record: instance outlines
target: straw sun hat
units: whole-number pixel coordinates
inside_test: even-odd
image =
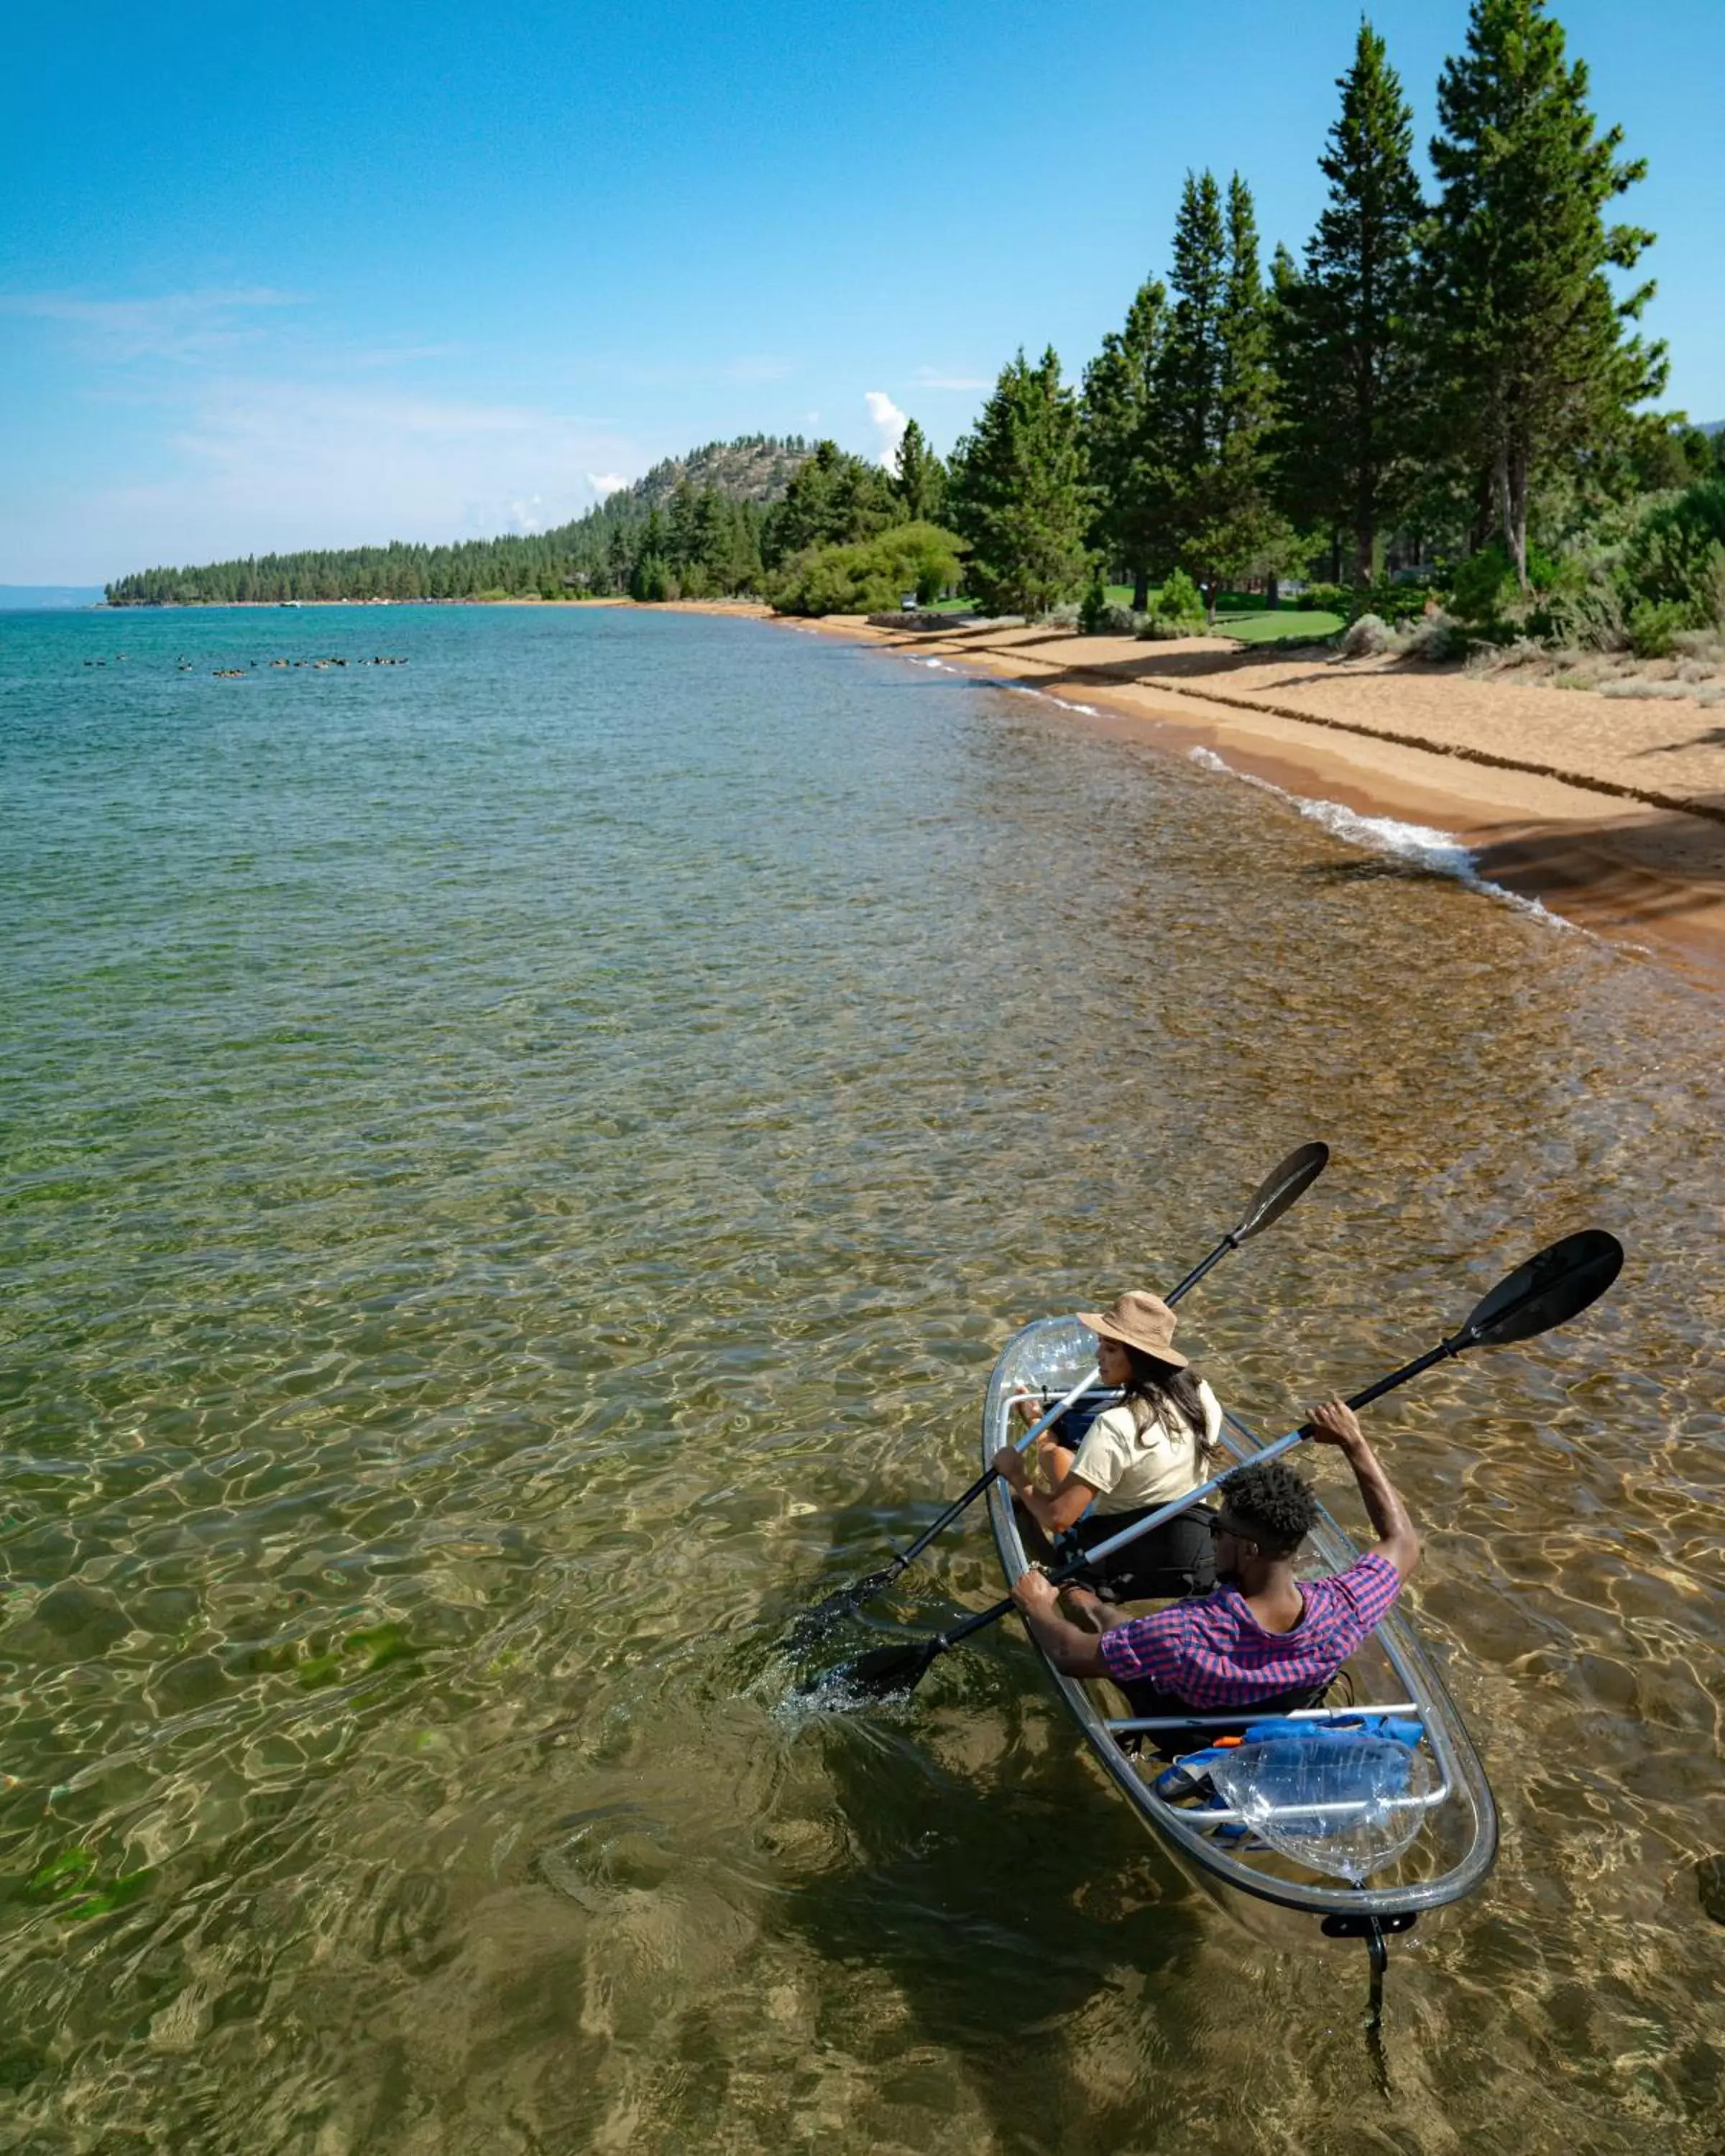
[[[1173,1348],[1172,1340],[1176,1322],[1173,1312],[1159,1297],[1144,1291],[1129,1291],[1121,1296],[1106,1312],[1081,1312],[1077,1314],[1081,1323],[1099,1336],[1116,1340],[1176,1367],[1187,1367],[1189,1359]]]

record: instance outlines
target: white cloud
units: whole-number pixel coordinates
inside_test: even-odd
[[[300,296],[266,287],[242,287],[125,299],[94,299],[71,293],[40,292],[0,295],[0,312],[69,325],[103,357],[121,360],[150,357],[196,361],[212,357],[259,333],[244,317],[257,311],[305,305]]]
[[[602,501],[615,492],[624,488],[631,483],[627,477],[619,473],[596,473],[588,472],[585,476],[597,499]]]
[[[890,470],[896,470],[900,444],[908,423],[907,415],[899,409],[888,395],[880,391],[869,391],[865,395],[870,421],[879,434],[878,463]]]
[[[167,476],[152,483],[104,488],[59,504],[62,515],[101,536],[102,574],[165,562],[211,560],[249,552],[408,539],[432,542],[551,528],[583,513],[599,492],[589,474],[594,465],[642,466],[634,443],[588,423],[530,407],[437,398],[364,383],[336,387],[217,375],[200,377],[157,439],[172,465]]]
[[[915,379],[917,387],[937,391],[971,392],[984,390],[993,387],[988,378],[945,372],[924,366],[917,369]]]

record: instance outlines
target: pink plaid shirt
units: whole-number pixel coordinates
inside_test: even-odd
[[[1399,1591],[1400,1576],[1389,1559],[1372,1551],[1340,1574],[1298,1582],[1305,1605],[1301,1621],[1287,1634],[1270,1633],[1257,1625],[1238,1589],[1219,1586],[1205,1596],[1190,1598],[1103,1633],[1099,1649],[1109,1675],[1122,1684],[1147,1682],[1197,1709],[1249,1707],[1284,1691],[1326,1684],[1383,1619]]]

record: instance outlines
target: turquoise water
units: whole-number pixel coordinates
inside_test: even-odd
[[[1092,737],[1043,701],[755,623],[614,610],[397,609],[30,616],[0,619],[0,2143],[33,2150],[1043,2150],[1714,2148],[1725,1933],[1701,1911],[1692,1866],[1725,1841],[1720,1775],[1719,1009],[1647,963],[1331,835],[1273,797],[1179,759]],[[1502,1867],[1479,1897],[1397,1953],[1383,2090],[1359,2035],[1363,1957],[1270,1952],[1189,1889],[1088,1768],[1019,1635],[947,1658],[910,1706],[865,1718],[799,1718],[778,1640],[804,1601],[874,1563],[971,1475],[982,1380],[1014,1324],[1184,1270],[1288,1146],[1315,1136],[1337,1160],[1299,1211],[1207,1281],[1182,1323],[1224,1398],[1270,1427],[1417,1353],[1538,1244],[1597,1220],[1630,1248],[1619,1292],[1574,1332],[1423,1380],[1373,1424],[1429,1538],[1414,1603],[1481,1742],[1506,1816]],[[909,1574],[871,1624],[920,1624],[999,1591],[979,1521]]]

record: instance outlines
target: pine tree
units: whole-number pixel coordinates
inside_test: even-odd
[[[633,572],[634,556],[625,526],[619,521],[614,526],[605,553],[604,578],[607,588],[613,593],[620,595],[628,590]]]
[[[698,583],[701,553],[697,491],[685,474],[676,487],[669,509],[663,552],[668,566],[684,590]]]
[[[1219,188],[1208,172],[1188,177],[1176,228],[1171,283],[1176,297],[1155,380],[1154,430],[1162,465],[1153,524],[1158,569],[1183,569],[1199,583],[1212,620],[1224,580],[1276,574],[1299,558],[1300,545],[1271,499],[1271,430],[1275,412],[1276,383],[1270,353],[1270,307],[1263,286],[1250,192],[1237,174],[1230,183],[1225,224]]]
[[[1167,289],[1153,280],[1138,289],[1122,331],[1106,334],[1101,351],[1086,371],[1079,413],[1088,476],[1096,501],[1091,538],[1112,566],[1122,567],[1133,577],[1133,608],[1143,612],[1148,604],[1149,565],[1154,550],[1158,511],[1155,389],[1156,371],[1164,328]]]
[[[944,510],[947,476],[945,466],[929,444],[916,420],[909,418],[899,446],[891,487],[907,522],[940,523]]]
[[[1168,330],[1155,369],[1155,397],[1159,450],[1175,489],[1210,465],[1220,449],[1223,357],[1221,325],[1226,291],[1227,248],[1219,190],[1213,174],[1206,171],[1200,177],[1187,173],[1174,234],[1170,282],[1175,296]]]
[[[968,578],[972,592],[990,611],[1037,615],[1067,598],[1081,587],[1088,562],[1083,539],[1091,509],[1084,480],[1076,400],[1061,382],[1059,359],[1051,348],[1034,367],[1026,362],[1022,350],[1004,371],[974,429],[955,449],[949,484],[948,515],[952,527],[971,545]]]
[[[1634,406],[1664,387],[1665,350],[1627,332],[1654,289],[1646,282],[1617,299],[1605,273],[1633,268],[1654,235],[1637,227],[1605,223],[1606,207],[1645,175],[1645,160],[1619,161],[1622,130],[1596,135],[1584,63],[1566,61],[1564,33],[1541,0],[1472,0],[1464,54],[1446,63],[1439,86],[1440,134],[1430,153],[1442,191],[1426,245],[1428,327],[1440,370],[1447,432],[1470,449],[1491,494],[1518,582],[1527,590],[1527,501],[1535,480],[1569,458],[1606,447],[1623,434]]]
[[[1352,577],[1363,584],[1375,574],[1381,535],[1406,510],[1414,470],[1420,387],[1413,322],[1417,245],[1425,208],[1412,163],[1413,118],[1383,38],[1363,20],[1352,67],[1337,82],[1343,101],[1319,167],[1329,184],[1327,201],[1306,249],[1304,275],[1281,283],[1275,316],[1284,415],[1276,441],[1283,473],[1283,498],[1297,521],[1350,535]]]

